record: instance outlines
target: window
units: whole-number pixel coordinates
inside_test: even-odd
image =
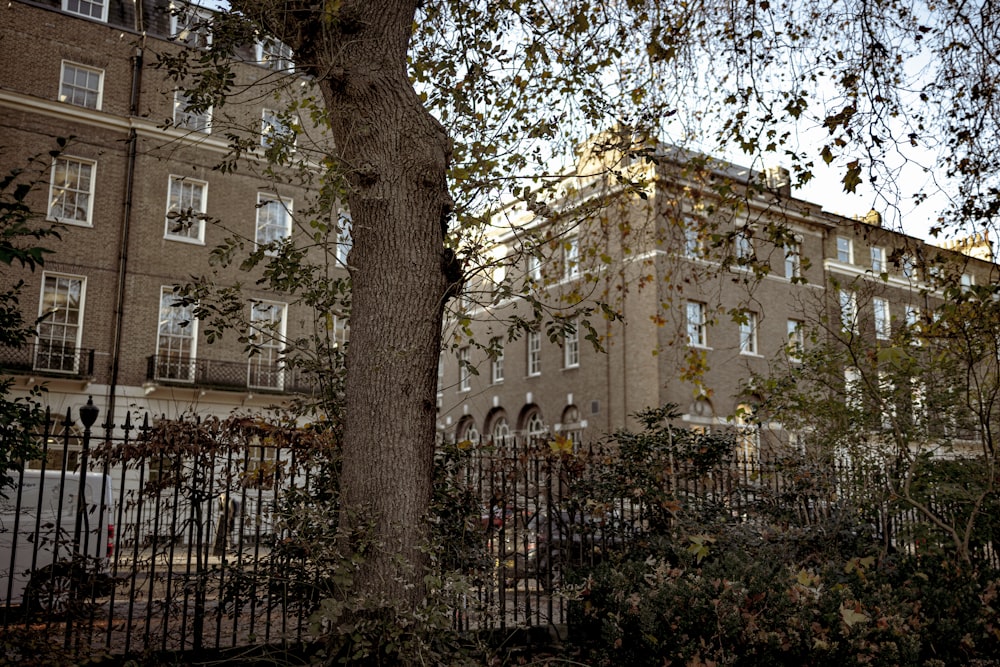
[[[59,95],[58,101],[86,108],[97,110],[101,109],[103,70],[87,67],[79,64],[63,61],[61,75]]]
[[[533,253],[528,255],[528,276],[533,280],[539,282],[542,280],[542,262],[540,257],[539,257]]]
[[[974,276],[967,273],[963,273],[960,278],[960,282],[961,290],[964,293],[968,292],[974,285]]]
[[[471,374],[470,365],[470,351],[467,346],[461,348],[458,353],[459,387],[459,392],[470,391],[470,378]]]
[[[212,108],[209,107],[203,110],[193,108],[191,98],[179,89],[175,92],[174,103],[174,127],[195,132],[210,133],[210,128]]]
[[[505,443],[510,435],[510,429],[509,424],[505,416],[502,414],[495,418],[491,426],[491,434],[495,443]]]
[[[800,244],[796,243],[789,243],[785,248],[785,275],[787,279],[792,279],[801,277],[801,267]]]
[[[572,324],[572,330],[565,331],[564,344],[564,368],[575,368],[579,367],[579,330],[575,320]]]
[[[862,403],[860,394],[861,386],[861,374],[857,368],[849,367],[844,369],[844,384],[845,402],[846,406],[852,409],[860,409]]]
[[[804,346],[803,323],[800,321],[792,319],[787,321],[787,349],[789,359],[793,361],[800,361]]]
[[[911,336],[911,344],[918,345],[922,344],[919,334],[921,329],[921,313],[918,307],[911,305],[906,305],[905,322]]]
[[[257,43],[257,58],[259,63],[265,67],[277,72],[290,71],[294,68],[293,55],[291,48],[278,40],[268,37]]]
[[[564,277],[568,279],[578,277],[580,272],[579,259],[579,241],[577,236],[570,236],[564,243],[563,249],[564,251]]]
[[[690,258],[700,258],[704,256],[704,245],[698,223],[696,220],[688,218],[684,222],[685,250],[685,255]]]
[[[39,309],[38,338],[35,352],[34,369],[71,373],[78,372],[79,357],[78,353],[82,331],[85,291],[85,278],[77,276],[60,275],[44,273]]]
[[[211,21],[212,16],[210,12],[188,4],[170,2],[170,39],[197,48],[207,48],[212,44]]]
[[[283,356],[286,320],[286,305],[282,303],[260,301],[251,303],[249,340],[253,347],[249,361],[248,376],[248,388],[283,389],[284,371],[284,363]]]
[[[348,267],[348,256],[353,246],[352,231],[352,219],[350,213],[343,209],[341,209],[338,215],[338,232],[336,256],[338,262],[344,267]]]
[[[96,162],[70,157],[59,157],[54,160],[52,170],[49,196],[48,219],[66,223],[92,224],[92,210],[95,179]]]
[[[745,312],[742,319],[739,324],[740,344],[740,354],[756,355],[758,352],[757,337],[757,328],[758,322],[757,313],[753,312]]]
[[[705,316],[705,304],[697,302],[688,302],[686,307],[688,344],[692,346],[703,347],[707,347],[707,326]]]
[[[293,127],[275,111],[268,109],[263,109],[262,114],[261,137],[261,146],[265,148],[270,148],[283,145],[289,145],[294,146],[295,140],[295,132]]]
[[[541,374],[540,362],[541,340],[541,334],[537,331],[530,331],[527,335],[527,372],[528,376],[536,376]]]
[[[734,241],[734,250],[737,263],[742,265],[752,261],[754,253],[751,234],[748,229],[744,228],[737,232]]]
[[[491,379],[493,384],[499,384],[503,382],[504,378],[504,351],[502,347],[496,352],[496,356],[493,358],[491,366]]]
[[[525,422],[524,431],[531,438],[537,438],[546,434],[548,429],[539,410],[535,409],[528,416]]]
[[[737,429],[737,457],[739,462],[745,466],[752,469],[758,464],[760,453],[760,437],[759,426],[754,417],[754,410],[752,406],[747,404],[742,404],[737,407],[735,421]]]
[[[172,175],[169,180],[169,187],[165,237],[170,239],[202,243],[204,236],[207,183]]]
[[[906,254],[901,258],[901,269],[903,276],[909,279],[915,278],[916,274],[916,261],[912,255]]]
[[[278,245],[290,236],[292,225],[292,200],[273,197],[265,194],[258,194],[256,230],[256,242],[258,246],[269,246],[273,244]],[[274,247],[269,252],[274,253]]]
[[[870,247],[871,259],[871,267],[873,274],[880,275],[886,271],[886,261],[884,248],[878,247]]]
[[[837,261],[844,263],[852,263],[852,240],[846,237],[838,236],[836,240],[837,246]]]
[[[63,0],[62,5],[63,11],[85,17],[103,21],[107,20],[107,0]]]
[[[839,292],[839,298],[842,328],[844,332],[857,333],[857,312],[856,297],[853,291],[841,289]]]
[[[890,336],[891,330],[889,301],[883,298],[877,297],[873,299],[875,332],[878,339],[887,340]]]
[[[193,305],[175,306],[178,300],[172,287],[162,287],[160,297],[158,331],[155,367],[155,378],[191,382],[195,380],[195,358],[197,321],[193,315]]]

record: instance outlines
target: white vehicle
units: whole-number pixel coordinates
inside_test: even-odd
[[[95,472],[86,473],[83,507],[77,504],[81,478],[78,472],[27,470],[22,473],[13,471],[7,473],[13,482],[0,491],[0,608],[21,603],[28,612],[39,611],[54,614],[65,613],[73,599],[105,594],[110,580],[107,574],[109,559],[113,556],[114,524],[112,481],[110,476]],[[77,539],[78,515],[80,527]]]

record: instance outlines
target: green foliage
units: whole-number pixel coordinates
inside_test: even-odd
[[[856,487],[879,487],[885,482],[878,469],[853,468],[853,479],[831,461],[789,456],[744,468],[749,474],[720,485],[728,490],[713,500],[710,480],[726,479],[732,440],[708,441],[663,420],[678,417],[670,406],[640,414],[644,429],[641,433],[618,432],[621,462],[608,462],[596,491],[569,485],[587,503],[606,496],[630,497],[641,503],[630,546],[593,567],[575,571],[579,595],[571,604],[571,640],[593,665],[877,665],[924,664],[963,665],[993,657],[1000,648],[996,601],[1000,572],[985,561],[969,568],[948,549],[935,548],[927,536],[939,529],[933,522],[909,519],[911,528],[898,528],[893,540],[898,549],[888,549],[874,531],[886,501],[883,495],[846,492]],[[965,484],[976,476],[964,462],[948,461],[924,469],[927,481],[915,485],[915,495],[933,492],[935,502],[943,502],[942,486]],[[745,493],[755,500],[735,504]]]
[[[830,558],[805,566],[795,563],[781,539],[751,543],[729,540],[712,544],[709,556],[701,560],[688,553],[673,551],[611,566],[599,566],[589,577],[587,591],[575,610],[579,641],[598,665],[778,665],[910,665],[923,664],[966,665],[970,660],[992,658],[1000,647],[996,621],[997,572],[985,577],[957,569],[951,561],[934,558],[901,557],[880,562],[868,557]]]

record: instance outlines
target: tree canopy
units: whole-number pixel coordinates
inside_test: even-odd
[[[353,248],[347,262],[351,283],[351,333],[345,388],[343,525],[375,527],[355,584],[372,600],[419,599],[434,444],[436,372],[445,307],[471,273],[489,267],[481,255],[486,227],[496,209],[515,197],[524,197],[536,215],[546,216],[545,200],[574,169],[573,151],[587,138],[612,127],[623,140],[606,142],[620,156],[608,166],[612,177],[628,181],[621,165],[632,160],[657,160],[636,136],[721,155],[741,154],[755,168],[777,162],[789,167],[795,185],[806,185],[831,165],[840,188],[852,193],[863,183],[873,185],[896,227],[903,200],[928,198],[934,191],[897,179],[902,164],[917,163],[952,198],[937,227],[950,233],[991,227],[1000,199],[997,194],[997,16],[992,5],[856,0],[828,3],[760,1],[664,3],[647,0],[595,1],[340,0],[322,3],[293,0],[231,0],[231,12],[214,18],[212,49],[187,66],[201,77],[198,91],[221,104],[229,91],[225,69],[237,46],[263,31],[291,47],[297,73],[313,81],[321,96],[314,115],[329,126],[331,141],[322,160],[324,176],[348,202],[353,222]]]

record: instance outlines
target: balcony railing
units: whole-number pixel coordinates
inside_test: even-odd
[[[42,341],[17,347],[0,346],[0,365],[5,371],[15,373],[32,373],[79,378],[93,377],[95,353],[93,349],[81,348],[60,342]]]
[[[240,391],[253,391],[283,393],[314,393],[316,381],[300,369],[287,367],[283,364],[268,363],[255,358],[247,361],[225,361],[201,358],[191,359],[165,355],[153,355],[147,359],[147,380],[161,384]]]

